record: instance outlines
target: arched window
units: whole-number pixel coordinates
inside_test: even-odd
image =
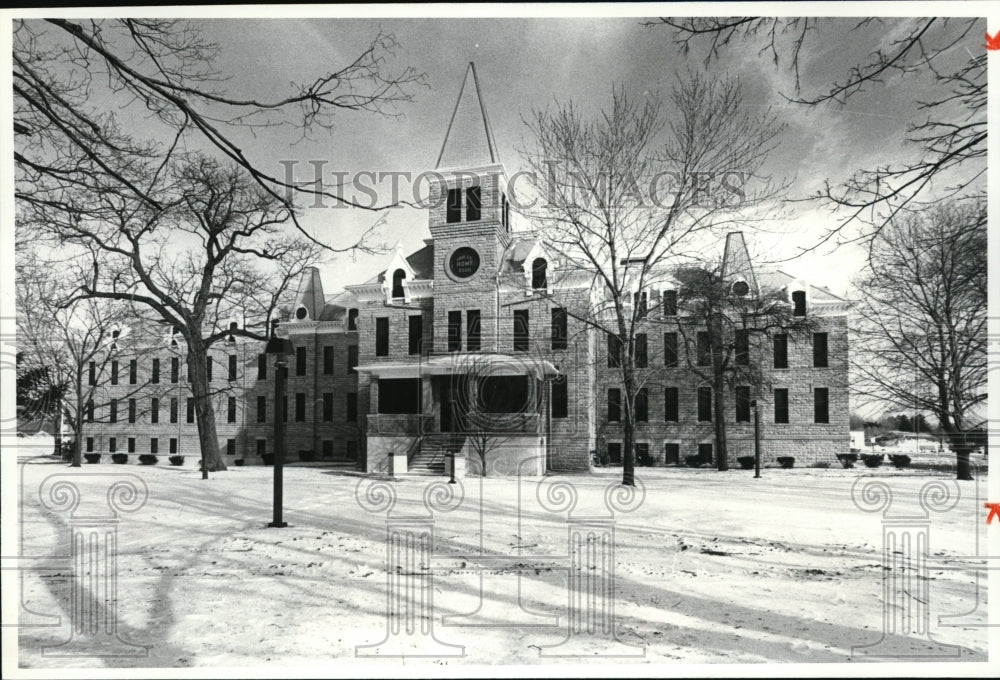
[[[536,258],[532,265],[532,289],[543,289],[547,288],[547,261],[543,258]]]
[[[392,279],[392,289],[391,296],[394,298],[400,298],[404,297],[403,284],[406,274],[404,270],[400,268],[395,270]]]
[[[354,308],[348,310],[348,331],[357,331],[357,325],[358,309]]]
[[[793,312],[793,316],[806,316],[806,292],[802,290],[797,290],[792,292]]]

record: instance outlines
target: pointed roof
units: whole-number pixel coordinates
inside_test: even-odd
[[[444,142],[435,169],[448,168],[471,168],[499,164],[499,156],[480,91],[474,63],[470,62],[446,133]]]
[[[727,235],[723,259],[722,279],[743,279],[749,284],[752,290],[757,290],[757,283],[748,251],[742,232],[732,232]]]
[[[325,302],[320,274],[318,268],[308,267],[303,271],[296,297],[295,311],[304,306],[308,315],[307,320],[318,320],[324,308]]]

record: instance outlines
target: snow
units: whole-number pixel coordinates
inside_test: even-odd
[[[568,664],[582,658],[553,656],[572,649],[600,664],[867,662],[851,648],[878,642],[883,632],[883,514],[861,511],[851,499],[855,481],[881,480],[893,493],[892,515],[921,515],[918,492],[930,481],[955,489],[949,473],[888,468],[764,469],[760,480],[750,471],[671,468],[639,468],[641,506],[630,505],[617,469],[542,478],[466,478],[452,488],[433,476],[381,481],[329,466],[285,468],[284,529],[270,528],[273,470],[265,467],[234,468],[203,481],[195,467],[94,465],[75,470],[48,458],[23,458],[23,556],[66,555],[70,528],[67,516],[42,507],[39,492],[49,474],[71,475],[85,502],[103,503],[113,475],[134,474],[147,484],[149,500],[136,511],[119,515],[117,576],[119,636],[149,648],[147,658],[50,657],[41,649],[67,640],[72,573],[69,559],[28,562],[22,594],[35,612],[63,612],[62,626],[19,629],[20,667],[302,667],[307,673],[341,664],[377,664],[375,672],[390,673],[401,665]],[[955,508],[930,515],[928,572],[930,632],[936,643],[960,646],[960,661],[986,661],[986,591],[969,564],[948,559],[977,554],[977,533],[986,487],[985,469],[979,482],[964,482]],[[358,499],[379,502],[378,484],[395,491],[391,525],[433,526],[433,552],[414,555],[397,584],[429,587],[432,629],[397,638],[405,654],[431,654],[407,660],[356,656],[393,651],[375,646],[387,637],[387,514],[364,509]],[[599,537],[585,548],[600,556],[600,535],[614,523],[614,616],[617,641],[598,634],[567,639],[568,532],[579,526]],[[938,616],[971,612],[960,626],[939,626]],[[889,634],[897,649],[910,641]],[[575,491],[576,504],[569,516],[566,508]],[[448,493],[462,493],[457,506]]]

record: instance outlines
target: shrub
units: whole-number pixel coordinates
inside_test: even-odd
[[[126,464],[128,460],[128,454],[124,453],[115,453],[111,455],[113,463],[118,464]]]
[[[865,454],[861,456],[864,463],[867,467],[874,468],[879,467],[882,463],[884,459],[884,454]]]
[[[781,456],[776,459],[780,466],[784,469],[791,469],[794,464],[795,458],[791,456]]]
[[[314,451],[310,450],[299,450],[299,456],[300,460],[304,462],[311,462],[316,460],[316,456]]]
[[[245,463],[244,459],[240,458],[241,459],[235,459],[233,463],[237,466],[243,466]]]
[[[84,453],[84,458],[88,464],[95,464],[100,463],[102,454],[98,453]]]
[[[842,465],[846,469],[854,467],[854,463],[858,460],[858,454],[853,452],[851,453],[847,453],[835,454],[838,460]]]
[[[685,463],[688,467],[699,467],[702,462],[701,455],[690,455],[684,457]]]
[[[827,469],[831,466],[829,462],[827,461],[819,461],[815,463],[814,463],[812,467],[822,469]]]
[[[158,461],[158,457],[154,454],[143,454],[139,456],[139,462],[144,465],[155,465]]]
[[[60,451],[61,459],[66,462],[70,462],[73,457],[75,449],[75,441],[71,440],[62,440],[60,447]]]
[[[178,454],[169,456],[169,461],[171,465],[175,466],[179,466],[183,465],[184,460],[184,456]]]
[[[896,468],[905,468],[910,466],[911,459],[908,455],[902,454],[897,454],[888,456]]]
[[[755,464],[755,456],[742,456],[737,458],[737,461],[742,469],[747,470],[753,469]]]

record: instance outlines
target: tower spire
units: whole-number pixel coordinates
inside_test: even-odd
[[[499,164],[499,157],[484,103],[481,96],[474,62],[469,61],[461,89],[447,129],[444,142],[436,164],[436,169],[451,168],[471,168]]]

